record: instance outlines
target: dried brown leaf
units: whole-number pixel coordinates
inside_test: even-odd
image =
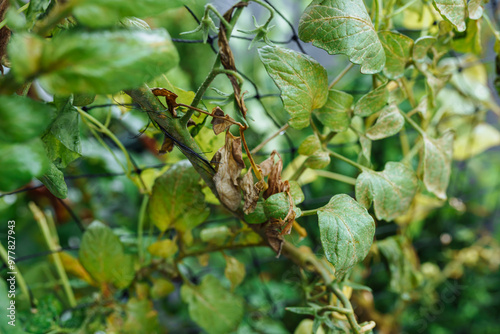
[[[166,136],[165,135],[163,143],[159,151],[159,154],[164,154],[172,151],[174,147],[174,143],[172,139]]]
[[[282,159],[278,153],[279,160],[274,164],[268,177],[268,188],[264,194],[264,198],[266,199],[270,196],[277,193],[285,191],[287,187],[288,181],[281,181],[281,175],[283,167],[283,163]],[[289,185],[288,188],[289,190]]]
[[[242,156],[241,138],[233,136],[229,131],[226,133],[225,144],[226,145],[217,151],[212,160],[216,168],[216,173],[213,179],[221,202],[230,210],[234,211],[238,208],[241,201],[241,194],[238,181],[241,171],[245,166]]]
[[[281,224],[279,220],[275,219],[272,219],[266,227],[266,234],[267,240],[271,248],[277,253],[277,257],[279,257],[281,253],[282,247],[284,242],[284,238],[282,234],[280,232]]]
[[[223,132],[229,128],[235,121],[229,115],[225,115],[222,109],[218,107],[215,107],[212,112],[212,115],[217,116],[219,117],[213,117],[211,124],[213,125],[213,130],[215,134],[216,135],[217,135]]]
[[[240,187],[243,192],[244,200],[244,213],[248,215],[254,211],[261,192],[264,188],[265,184],[264,180],[260,180],[260,181],[254,184],[252,170],[249,170],[245,175],[240,181]]]
[[[175,109],[178,105],[176,101],[178,95],[164,88],[152,88],[151,91],[155,96],[164,96],[166,101],[168,110],[172,113],[173,116],[177,116]]]
[[[260,168],[262,176],[264,177],[268,176],[271,172],[272,168],[274,164],[274,158],[277,153],[278,155],[277,151],[274,150],[271,154],[269,158],[264,161],[260,164],[257,166]]]

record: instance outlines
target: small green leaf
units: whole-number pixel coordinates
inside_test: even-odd
[[[362,0],[314,0],[305,10],[300,20],[299,27],[299,37],[305,42],[312,42],[313,45],[321,48],[332,54],[344,54],[348,56],[350,61],[361,66],[361,72],[365,74],[373,74],[381,71],[386,60],[384,51],[371,21],[370,17]]]
[[[316,135],[310,135],[302,142],[298,149],[298,153],[302,155],[309,156],[316,152],[317,151],[321,148],[321,143],[319,139]]]
[[[318,151],[306,159],[305,164],[305,166],[312,169],[322,169],[326,167],[330,164],[331,159],[329,153],[324,151]]]
[[[478,20],[467,20],[467,29],[463,33],[459,33],[455,34],[451,44],[454,50],[462,53],[473,53],[480,56],[482,54],[481,31],[481,22]]]
[[[372,140],[376,140],[386,138],[394,135],[398,133],[403,127],[405,122],[403,117],[400,112],[399,108],[394,104],[392,104],[383,109],[381,113],[377,119],[376,123],[372,126],[366,131],[366,137]]]
[[[285,219],[289,211],[290,207],[290,202],[287,194],[283,192],[271,195],[264,203],[264,211],[268,219],[270,218],[279,219]],[[297,219],[301,214],[301,210],[294,204],[292,209],[295,213]]]
[[[318,216],[321,241],[327,260],[334,265],[337,276],[342,276],[353,267],[364,259],[368,253],[373,240],[375,229],[375,225],[373,219],[368,213],[365,208],[349,196],[344,194],[341,194],[333,196],[327,205],[318,210]]]
[[[247,215],[245,215],[245,221],[249,224],[260,224],[266,222],[268,219],[264,211],[264,207],[262,202],[258,202],[253,212]]]
[[[354,107],[354,114],[358,116],[366,117],[371,115],[379,111],[387,105],[389,98],[389,91],[386,84],[384,84],[371,91],[360,98],[357,102]]]
[[[5,143],[0,141],[0,191],[12,191],[28,183],[33,177],[37,177],[43,175],[48,170],[50,163],[45,152],[42,142],[38,137],[33,140],[17,144],[13,144]]]
[[[467,4],[465,0],[433,0],[434,7],[436,8],[443,18],[444,18],[454,25],[456,29],[460,32],[465,31],[466,27],[465,21],[467,9]]]
[[[328,99],[323,107],[314,111],[315,114],[322,123],[333,131],[338,132],[342,132],[348,129],[351,119],[350,110],[353,100],[352,95],[334,89],[330,89],[328,95]]]
[[[51,162],[49,168],[42,176],[38,178],[54,196],[63,199],[67,197],[68,189],[64,178],[64,174]]]
[[[151,289],[151,296],[153,299],[157,299],[162,298],[168,295],[176,290],[176,289],[174,285],[171,281],[161,278],[157,278],[159,279],[154,280],[153,285]]]
[[[160,240],[155,242],[148,247],[148,250],[151,255],[161,257],[166,259],[171,257],[177,253],[178,249],[178,247],[175,241],[168,239],[163,239],[165,240]]]
[[[297,205],[301,203],[305,200],[305,197],[299,184],[297,181],[289,181],[290,188],[290,192],[295,205]]]
[[[407,64],[410,60],[413,43],[412,39],[404,35],[388,31],[383,31],[378,34],[380,40],[383,46],[386,56],[386,63],[383,71],[384,75],[390,79],[397,79],[403,76]]]
[[[437,40],[435,37],[427,36],[423,36],[425,37],[418,38],[414,43],[412,53],[414,62],[424,62],[428,52]]]
[[[83,236],[79,252],[79,260],[84,267],[95,280],[100,283],[109,283],[113,284],[118,288],[126,288],[134,278],[133,258],[129,255],[124,254],[123,246],[118,237],[113,233],[111,229],[100,222],[94,221],[87,229]]]
[[[439,199],[447,199],[446,193],[451,173],[451,165],[453,149],[453,142],[454,136],[452,132],[447,132],[438,139],[432,139],[425,136],[424,139],[424,175],[423,180],[427,190],[435,194]]]
[[[481,18],[483,14],[484,10],[483,5],[484,7],[484,4],[489,2],[489,0],[470,0],[468,4],[468,6],[469,18],[473,20],[477,20]]]
[[[382,172],[377,172],[366,170],[357,177],[355,189],[357,200],[368,209],[373,201],[375,214],[378,220],[383,220],[390,221],[404,214],[409,208],[416,193],[418,181],[414,172],[410,167],[398,162],[388,162]]]
[[[0,97],[0,141],[11,142],[11,143],[28,141],[39,136],[51,123],[55,115],[53,107],[47,104],[42,103],[23,96],[13,95],[8,96],[4,95]]]
[[[173,227],[181,231],[190,230],[203,222],[209,216],[209,211],[204,202],[204,196],[201,190],[200,182],[200,177],[188,161],[184,160],[174,165],[158,178],[156,178],[149,204],[149,215],[152,221],[161,231],[165,231],[168,227]]]
[[[244,278],[246,274],[245,265],[239,261],[235,258],[230,256],[225,256],[226,263],[226,267],[224,273],[226,277],[231,283],[231,290],[233,290],[242,283]]]
[[[182,300],[188,304],[190,318],[210,334],[224,334],[233,332],[240,323],[243,317],[244,309],[243,300],[238,296],[232,294],[223,287],[218,279],[211,275],[206,275],[202,280],[201,284],[197,286],[189,284],[184,284],[181,288],[181,294]]]
[[[310,121],[310,115],[313,110],[322,107],[325,103],[328,96],[328,80],[326,71],[317,61],[310,57],[294,51],[278,47],[265,46],[259,49],[259,55],[268,73],[281,91],[281,96],[285,109],[291,116],[289,123],[292,128],[301,129],[307,127]]]

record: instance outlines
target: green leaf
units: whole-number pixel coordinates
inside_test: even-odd
[[[161,29],[153,31],[128,31],[124,30],[87,32],[83,31],[69,31],[61,33],[48,40],[42,40],[29,34],[21,34],[15,37],[14,45],[8,50],[17,56],[13,58],[12,66],[14,73],[21,80],[26,80],[38,75],[42,85],[50,92],[63,95],[69,95],[73,93],[100,93],[104,94],[113,93],[123,89],[133,88],[150,80],[176,66],[178,62],[178,54],[167,32]]]
[[[388,162],[382,172],[378,172],[366,170],[357,177],[355,189],[356,198],[364,207],[368,209],[373,201],[375,214],[378,220],[382,220],[391,221],[397,217],[403,215],[409,208],[417,190],[418,181],[414,172],[410,167],[398,162]]]
[[[424,175],[423,180],[427,190],[431,192],[441,199],[446,199],[446,189],[447,189],[451,173],[451,165],[453,149],[453,142],[454,136],[451,132],[447,132],[438,139],[432,139],[425,136],[424,139]]]
[[[68,188],[65,181],[63,172],[58,169],[53,163],[50,163],[49,169],[42,176],[38,178],[54,196],[63,199],[67,197]]]
[[[282,193],[277,193],[270,196],[264,203],[264,211],[267,218],[281,219],[285,219],[289,211],[290,207],[289,196],[284,192],[280,192]],[[294,202],[292,210],[296,213],[296,218],[300,217],[301,213],[300,208],[296,207]]]
[[[205,228],[200,232],[200,239],[204,242],[206,242],[218,245],[222,245],[227,239],[231,234],[231,230],[225,225],[220,225],[222,226],[218,226]]]
[[[453,159],[458,160],[466,160],[491,148],[500,145],[500,132],[492,125],[485,123],[480,123],[472,127],[464,127],[464,130],[457,133],[457,137],[453,146]]]
[[[365,74],[373,74],[381,71],[386,60],[384,51],[366,9],[365,5],[362,0],[314,0],[305,10],[300,20],[299,27],[299,37],[305,42],[312,42],[313,45],[321,48],[332,54],[344,54],[348,56],[350,61],[361,66],[361,72]]]
[[[372,126],[366,131],[366,137],[372,140],[376,140],[386,138],[394,135],[398,133],[403,127],[405,122],[403,117],[400,112],[399,108],[394,104],[392,104],[383,109],[381,113],[377,119],[376,123]]]
[[[414,62],[424,62],[426,58],[428,52],[437,40],[435,37],[427,36],[423,36],[425,37],[418,38],[414,43],[412,53]]]
[[[171,257],[177,253],[178,249],[178,247],[175,241],[168,239],[163,239],[165,240],[160,240],[155,242],[149,246],[148,245],[148,250],[150,254],[167,259],[167,258]]]
[[[34,24],[37,19],[41,18],[48,8],[51,2],[51,0],[33,0],[29,2],[29,5],[26,12],[26,21],[30,23],[30,27],[33,27]]]
[[[372,243],[375,231],[375,225],[373,219],[368,213],[365,208],[349,196],[344,194],[340,194],[333,196],[327,205],[318,210],[318,216],[320,233],[322,245],[327,259],[335,268],[337,276],[342,276],[353,267],[365,258],[369,250]]]
[[[199,175],[187,160],[184,160],[171,167],[162,175],[155,180],[151,197],[149,203],[149,215],[152,221],[161,231],[165,231],[168,227],[173,227],[181,231],[190,230],[202,223],[209,216],[209,210],[206,206],[204,200],[204,196],[201,190],[200,179]]]
[[[58,111],[56,118],[47,132],[43,135],[42,139],[48,156],[57,168],[64,168],[71,162],[81,156],[81,148],[79,124],[79,115],[76,109],[72,104],[72,98],[63,98],[55,96],[54,103]]]
[[[11,144],[0,141],[0,191],[12,191],[26,184],[34,177],[41,176],[48,170],[50,162],[47,158],[42,142],[38,137],[30,141],[17,144]]]
[[[323,107],[314,111],[315,114],[322,123],[333,131],[338,132],[342,132],[348,129],[351,119],[350,110],[353,100],[352,95],[331,88],[328,93],[328,99]]]
[[[413,45],[413,40],[407,36],[397,33],[388,31],[379,32],[378,36],[383,46],[386,56],[386,63],[383,71],[384,75],[390,79],[397,79],[403,76],[405,68],[411,57],[411,52]]]
[[[470,0],[468,4],[468,6],[469,18],[473,20],[477,20],[482,17],[484,11],[483,7],[485,3],[489,2],[489,0]]]
[[[245,215],[245,221],[249,224],[260,224],[266,222],[268,219],[265,214],[264,207],[262,202],[258,202],[253,212],[247,215]]]
[[[39,136],[49,126],[53,119],[55,114],[52,106],[22,96],[14,95],[8,96],[4,95],[0,97],[0,141],[11,142],[21,142],[28,141]]]
[[[463,33],[459,33],[455,34],[451,44],[454,50],[462,53],[473,53],[480,56],[482,54],[481,31],[481,22],[478,20],[467,20],[467,29]]]
[[[87,0],[78,2],[73,12],[80,23],[92,27],[105,27],[113,25],[119,20],[128,16],[143,17],[155,16],[173,8],[181,7],[185,4],[183,0],[171,0],[167,1],[161,0],[145,0],[141,1],[127,0],[115,1],[117,0]]]
[[[125,288],[130,284],[134,277],[135,273],[133,265],[133,259],[130,255],[126,255],[122,244],[119,239],[110,228],[98,221],[94,221],[87,229],[82,238],[79,253],[79,260],[84,267],[97,282],[114,284],[118,288]]]
[[[242,283],[244,278],[246,274],[245,265],[239,261],[235,258],[230,256],[225,256],[226,263],[226,267],[224,273],[226,277],[231,283],[231,290],[233,290]]]
[[[464,0],[433,0],[434,7],[436,8],[443,18],[444,18],[454,25],[456,29],[460,32],[465,31],[466,27],[465,21],[467,9],[467,2]]]
[[[182,300],[188,304],[190,318],[210,334],[223,334],[233,332],[242,320],[244,311],[243,300],[238,296],[232,294],[223,287],[218,279],[211,275],[207,275],[202,280],[201,284],[197,286],[189,284],[184,284],[181,288],[181,294]]]
[[[389,98],[389,91],[386,84],[384,84],[371,91],[360,98],[357,102],[354,107],[354,113],[355,115],[364,117],[369,116],[379,111],[387,105]]]
[[[328,95],[328,80],[326,70],[314,59],[306,55],[288,49],[266,46],[259,49],[259,55],[268,73],[281,91],[281,96],[285,109],[291,116],[289,123],[292,128],[301,129],[307,127],[310,121],[310,114],[314,109],[322,107],[326,102]]]
[[[322,169],[326,167],[330,164],[331,159],[329,153],[324,151],[318,151],[306,159],[305,164],[305,166],[312,169]]]
[[[94,103],[96,96],[95,94],[75,94],[73,100],[73,105],[76,106],[86,106],[90,104]]]
[[[158,313],[155,309],[152,301],[148,299],[139,300],[132,296],[126,305],[126,319],[123,325],[123,333],[129,334],[130,333],[160,333],[162,330],[159,324],[158,317]]]
[[[295,205],[297,205],[301,203],[305,200],[305,197],[299,184],[297,181],[289,181],[290,188],[290,192]]]
[[[317,151],[321,148],[321,143],[319,139],[316,135],[310,135],[301,143],[298,149],[298,153],[302,155],[309,156],[311,155]]]

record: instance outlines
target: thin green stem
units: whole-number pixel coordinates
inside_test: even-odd
[[[306,216],[312,216],[317,214],[318,209],[315,209],[311,210],[303,210],[301,214],[301,217]]]
[[[401,13],[406,9],[418,1],[421,1],[419,0],[411,0],[401,7],[400,7],[396,10],[391,13],[391,14],[387,16],[387,18],[391,18]]]
[[[423,137],[426,137],[426,134],[424,130],[414,121],[404,112],[400,110],[400,112],[408,123]]]
[[[355,334],[359,334],[361,329],[361,328],[358,324],[354,316],[354,314],[352,306],[349,300],[344,294],[339,287],[337,283],[333,283],[329,285],[330,290],[333,292],[342,303],[347,310],[348,312],[344,313],[346,316],[350,324],[352,329]]]
[[[412,108],[415,108],[417,105],[412,91],[408,85],[406,78],[402,77],[404,78],[398,79],[398,81],[400,85],[403,89],[409,101]]]
[[[331,179],[348,184],[353,185],[357,184],[356,183],[356,179],[351,177],[336,173],[328,171],[322,170],[315,170],[315,173],[319,176]]]
[[[17,12],[19,14],[26,10],[29,6],[30,3],[29,2],[27,3],[18,9]],[[7,23],[7,19],[4,19],[4,20],[0,22],[0,29],[2,29]]]
[[[271,22],[274,17],[274,9],[266,3],[262,1],[258,0],[249,0],[254,2],[264,7],[269,11],[270,15],[270,16],[267,20],[265,24],[266,25],[267,25]]]
[[[225,26],[227,30],[232,31],[233,27],[218,11],[213,5],[209,4],[208,3],[205,7],[205,11],[204,15],[205,17],[208,16],[208,12],[211,11],[217,16],[224,25]]]
[[[138,232],[138,246],[139,260],[141,263],[144,262],[143,231],[144,225],[146,218],[148,202],[149,202],[149,195],[145,194],[142,201],[139,213]]]
[[[289,180],[296,181],[299,179],[302,174],[307,168],[305,164],[306,161],[304,161],[299,167]]]
[[[332,156],[345,162],[361,170],[362,171],[370,170],[370,168],[363,166],[341,155],[333,151],[329,150],[328,149],[328,153]]]
[[[329,90],[339,82],[345,75],[354,65],[354,63],[349,63],[335,79],[329,84],[328,88]]]
[[[6,273],[9,274],[15,273],[16,281],[16,283],[18,283],[20,289],[26,297],[30,305],[34,305],[34,301],[32,299],[27,285],[25,280],[16,264],[14,263],[12,266],[14,267]],[[9,259],[8,252],[3,246],[0,242],[0,257],[3,261],[8,267],[10,269]]]
[[[484,21],[485,21],[494,35],[498,43],[499,41],[500,43],[500,34],[496,29],[490,19],[489,16],[484,13],[483,16]]]

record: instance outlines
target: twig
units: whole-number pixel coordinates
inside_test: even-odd
[[[272,135],[262,142],[252,150],[250,152],[251,154],[255,154],[256,153],[260,150],[269,142],[276,137],[281,134],[289,128],[289,124],[288,123],[283,126],[276,132]]]

